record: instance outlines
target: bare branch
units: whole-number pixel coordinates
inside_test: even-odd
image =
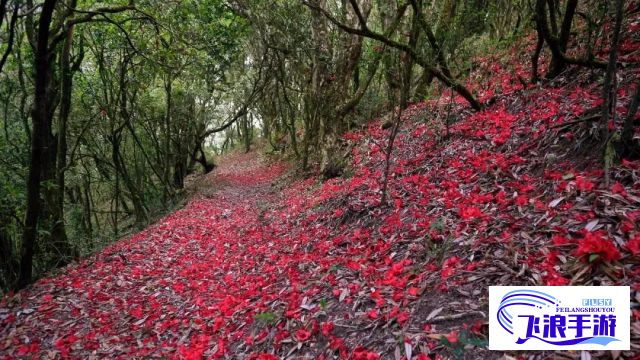
[[[353,109],[357,105],[364,95],[375,75],[379,66],[379,64],[386,49],[386,44],[385,47],[379,51],[373,60],[373,62],[369,68],[367,75],[364,82],[357,90],[353,97],[347,101],[338,109],[338,113],[344,115]],[[384,35],[388,37],[395,32],[401,21],[408,6],[406,4],[399,8],[396,17],[391,25]]]
[[[342,23],[326,10],[307,1],[303,0],[303,4],[312,9],[320,12],[332,23],[339,28],[349,33],[377,40],[389,46],[407,53],[415,62],[426,70],[431,72],[435,77],[447,86],[451,88],[463,97],[470,104],[473,109],[478,110],[482,109],[482,105],[475,98],[468,89],[459,83],[451,77],[447,76],[444,72],[434,66],[427,60],[416,52],[413,48],[406,44],[394,40],[384,35],[371,30],[361,23],[362,29],[356,29]]]
[[[411,5],[414,11],[414,13],[427,36],[427,39],[436,56],[436,59],[443,73],[448,77],[452,77],[441,47],[436,38],[435,35],[426,21],[422,13],[422,9],[418,4],[416,0],[410,0]]]
[[[3,68],[9,55],[13,49],[13,45],[15,37],[15,30],[17,18],[18,18],[19,2],[16,2],[9,26],[9,37],[7,47],[0,61],[0,73],[2,73]]]
[[[95,16],[100,15],[109,14],[113,14],[136,9],[134,5],[129,4],[129,5],[122,6],[110,8],[108,7],[99,8],[94,10],[82,10],[74,9],[74,12],[79,13],[85,14],[85,16],[72,19],[67,22],[66,26],[71,26],[73,25],[91,21]]]
[[[366,29],[367,29],[367,21],[362,13],[356,0],[350,0],[350,3],[357,17],[360,24],[361,28]]]
[[[209,135],[223,131],[228,128],[241,118],[248,113],[249,107],[256,99],[257,97],[261,96],[262,92],[267,85],[267,81],[263,77],[264,68],[264,64],[266,60],[266,54],[264,54],[259,68],[258,75],[251,93],[244,103],[236,112],[232,118],[228,120],[222,125],[218,127],[205,131],[202,137],[203,139],[209,136]]]

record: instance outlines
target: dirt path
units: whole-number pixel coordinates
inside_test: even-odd
[[[181,357],[223,355],[227,350],[227,336],[243,325],[238,319],[248,320],[249,313],[245,307],[262,288],[270,283],[255,266],[256,262],[265,259],[264,254],[257,254],[255,247],[265,239],[259,218],[262,209],[276,199],[271,184],[285,169],[282,165],[266,166],[254,154],[229,156],[207,180],[217,184],[192,200],[182,209],[162,219],[142,232],[116,243],[93,256],[69,267],[58,276],[42,279],[25,291],[0,302],[0,358],[19,356],[46,358],[73,357]]]

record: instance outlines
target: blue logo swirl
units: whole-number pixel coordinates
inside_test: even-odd
[[[497,317],[499,324],[509,333],[513,335],[513,328],[512,321],[513,317],[505,308],[512,306],[523,306],[534,307],[540,309],[543,307],[549,307],[558,305],[558,302],[556,298],[546,293],[533,290],[514,290],[504,295],[499,306]]]

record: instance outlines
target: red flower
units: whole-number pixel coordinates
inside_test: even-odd
[[[454,344],[458,342],[459,340],[458,335],[458,331],[451,331],[450,333],[446,335],[446,337],[449,342],[449,343]]]
[[[611,191],[615,194],[627,195],[626,194],[626,190],[624,186],[618,182],[615,182],[611,187]]]
[[[559,246],[565,245],[569,243],[569,240],[565,237],[563,235],[557,234],[553,236],[552,237],[551,239],[554,244],[554,245]]]
[[[378,318],[378,313],[376,309],[372,309],[368,311],[367,314],[368,317],[373,320]]]
[[[368,351],[367,349],[361,346],[358,347],[353,350],[353,357],[352,355],[353,360],[376,360],[380,359],[380,355],[377,353]]]
[[[336,350],[341,348],[344,347],[344,340],[340,338],[334,337],[333,336],[330,340],[330,344],[329,346],[332,350]]]
[[[26,356],[30,354],[34,354],[38,353],[40,349],[39,347],[39,343],[35,342],[30,344],[25,344],[19,347],[17,351],[17,355],[20,356]]]
[[[141,307],[140,306],[136,306],[131,309],[130,312],[129,312],[132,317],[140,319],[143,315],[143,311]]]
[[[474,324],[471,329],[471,333],[472,332],[479,335],[480,334],[482,334],[482,328],[483,324],[482,321],[478,320],[474,323]]]
[[[601,232],[587,232],[582,240],[579,240],[576,252],[576,256],[590,262],[598,259],[598,258],[608,262],[614,261],[620,259],[621,256],[614,244],[611,241],[604,238]],[[592,257],[597,254],[597,259]]]
[[[324,336],[329,337],[331,334],[334,328],[334,324],[331,322],[323,322],[321,325],[321,331]]]
[[[630,239],[625,245],[626,249],[635,256],[640,254],[640,234],[637,234],[634,238]]]
[[[555,269],[551,268],[543,278],[544,283],[548,286],[561,286],[568,285],[570,281],[567,279],[561,276]]]
[[[67,357],[70,355],[71,347],[78,339],[75,335],[76,334],[72,334],[66,337],[62,337],[56,340],[54,344],[56,348],[60,352],[63,357]]]
[[[529,200],[527,196],[525,195],[518,195],[515,200],[515,204],[519,206],[524,206],[528,204]]]
[[[218,349],[214,355],[216,357],[222,357],[227,351],[225,341],[222,337],[218,341]],[[204,343],[206,345],[208,342],[208,338]]]
[[[481,210],[478,207],[474,206],[464,207],[466,206],[463,205],[459,206],[459,211],[460,217],[464,220],[468,220],[478,218],[479,218],[484,215],[483,214]]]
[[[401,326],[404,325],[409,318],[409,313],[405,311],[401,312],[397,315],[397,321]]]
[[[295,336],[296,340],[300,342],[303,342],[307,340],[311,337],[311,333],[308,331],[304,329],[300,329],[296,331]]]
[[[635,228],[635,223],[634,221],[630,221],[626,220],[624,221],[623,221],[620,227],[620,230],[625,233],[627,233],[633,231]]]
[[[595,187],[595,184],[589,180],[581,176],[577,176],[575,181],[577,189],[584,192],[588,192],[592,191]]]

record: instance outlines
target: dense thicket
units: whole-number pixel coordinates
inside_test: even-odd
[[[213,169],[211,149],[206,143],[210,130],[235,110],[235,104],[245,100],[242,91],[254,84],[254,65],[241,71],[238,66],[254,60],[243,53],[242,46],[248,30],[247,24],[223,1],[144,2],[44,1],[2,1],[2,49],[4,53],[0,87],[3,102],[1,147],[1,175],[0,244],[2,260],[0,288],[30,283],[32,271],[39,275],[51,268],[65,264],[82,254],[89,253],[134,226],[143,225],[160,210],[169,208],[177,201],[187,175],[201,168],[205,173]]]
[[[618,36],[624,2],[560,0],[406,0],[198,0],[164,1],[3,0],[0,4],[0,87],[2,132],[0,142],[0,289],[27,285],[34,277],[92,251],[178,203],[188,174],[213,170],[212,155],[240,146],[247,151],[261,137],[270,151],[293,156],[303,170],[317,170],[324,179],[341,174],[348,149],[341,147],[340,135],[374,116],[387,116],[389,125],[396,127],[400,117],[384,114],[449,88],[476,110],[485,106],[469,86],[468,76],[478,55],[530,32],[538,37],[538,45],[532,52],[531,79],[519,79],[524,83],[541,81],[539,61],[549,58],[548,80],[562,75],[574,65],[606,69],[605,94],[602,125],[605,130],[615,99],[616,56],[607,57],[603,39]],[[622,139],[606,134],[603,143],[613,139],[619,152],[632,153],[636,148],[630,135],[634,116],[631,112]],[[387,149],[392,151],[392,136]]]

